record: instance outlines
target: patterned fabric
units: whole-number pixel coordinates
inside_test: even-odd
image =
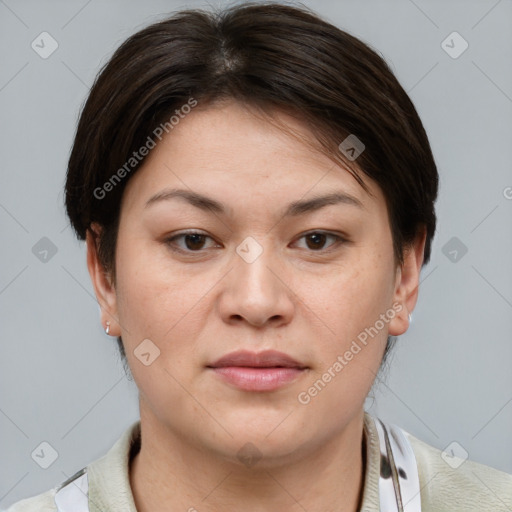
[[[394,425],[385,425],[380,419],[376,419],[375,423],[378,433],[381,457],[379,485],[380,507],[381,512],[421,512],[420,488],[417,465],[413,450],[402,429]]]
[[[86,468],[84,468],[61,485],[55,496],[55,502],[58,512],[89,512],[88,479]]]

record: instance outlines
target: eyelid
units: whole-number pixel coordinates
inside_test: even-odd
[[[200,235],[213,240],[215,239],[206,233],[196,229],[191,229],[183,231],[176,233],[174,233],[170,236],[165,237],[164,242],[167,245],[174,251],[186,254],[201,254],[206,249],[202,249],[195,251],[189,250],[174,246],[173,243],[176,239],[183,237],[187,235]]]
[[[329,251],[332,248],[340,244],[347,243],[350,241],[344,234],[329,231],[319,230],[310,230],[310,231],[303,233],[296,238],[296,241],[304,238],[308,236],[308,235],[317,234],[325,235],[333,238],[337,240],[332,244],[326,248],[316,250],[306,249],[313,254],[318,254]]]
[[[319,254],[328,252],[341,244],[349,243],[349,239],[343,234],[319,229],[315,230],[314,229],[301,234],[295,238],[294,244],[299,240],[303,239],[309,235],[316,234],[324,235],[335,239],[334,243],[330,244],[327,248],[323,248],[316,250],[305,248],[301,248],[313,254]],[[187,235],[200,235],[215,241],[214,238],[206,233],[196,229],[190,229],[176,233],[175,233],[165,238],[164,242],[173,251],[189,255],[199,255],[210,248],[202,248],[196,251],[182,248],[173,245],[174,241]]]

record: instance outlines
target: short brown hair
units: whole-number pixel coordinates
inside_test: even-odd
[[[382,57],[360,40],[325,21],[307,9],[274,3],[247,3],[219,11],[185,10],[135,33],[120,46],[98,75],[82,110],[68,166],[66,186],[66,209],[76,235],[83,240],[94,221],[103,227],[99,243],[99,257],[106,270],[114,274],[115,251],[121,199],[124,188],[143,160],[110,189],[106,201],[94,192],[102,188],[145,142],[153,131],[192,98],[204,105],[223,99],[231,98],[257,107],[264,112],[287,111],[313,129],[319,144],[329,156],[349,169],[362,186],[361,171],[379,185],[386,199],[396,259],[401,263],[404,248],[413,241],[421,228],[426,230],[424,263],[429,261],[436,220],[434,205],[437,196],[438,174],[426,133],[413,104]],[[365,145],[356,162],[338,148],[350,134]],[[389,338],[385,358],[391,345]]]

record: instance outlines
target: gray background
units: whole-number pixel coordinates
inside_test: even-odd
[[[66,165],[80,107],[99,68],[118,45],[132,33],[179,7],[205,6],[205,2],[147,1],[26,1],[0,0],[0,65],[1,153],[0,219],[2,242],[0,256],[0,306],[1,310],[0,407],[0,506],[5,507],[17,500],[52,487],[104,453],[138,415],[135,385],[125,378],[114,341],[103,333],[85,262],[85,247],[75,240],[64,213],[62,191]],[[366,402],[371,412],[441,449],[456,440],[474,460],[512,473],[512,345],[510,341],[512,326],[512,122],[512,0],[445,1],[327,1],[305,2],[333,23],[359,37],[381,52],[414,102],[425,125],[440,172],[439,223],[430,264],[424,269],[419,301],[410,331],[400,338],[387,379],[375,386],[375,398]],[[30,46],[42,31],[48,31],[60,46],[48,59],[42,59]],[[469,43],[469,48],[455,60],[446,53],[440,43],[455,30]],[[58,459],[45,471],[30,456],[43,440],[58,452]],[[42,261],[36,245],[43,236],[50,239],[58,252]]]

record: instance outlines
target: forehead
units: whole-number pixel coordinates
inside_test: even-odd
[[[184,188],[205,195],[214,196],[221,200],[224,196],[239,200],[245,197],[258,198],[275,205],[302,197],[310,197],[332,191],[342,191],[364,204],[385,202],[379,187],[369,179],[363,177],[371,195],[366,192],[347,169],[336,163],[314,147],[315,137],[309,128],[294,118],[283,113],[274,112],[272,120],[245,105],[232,101],[201,108],[197,107],[184,117],[169,131],[149,154],[141,167],[131,179],[126,188],[123,201],[132,204],[143,201],[166,188]]]

